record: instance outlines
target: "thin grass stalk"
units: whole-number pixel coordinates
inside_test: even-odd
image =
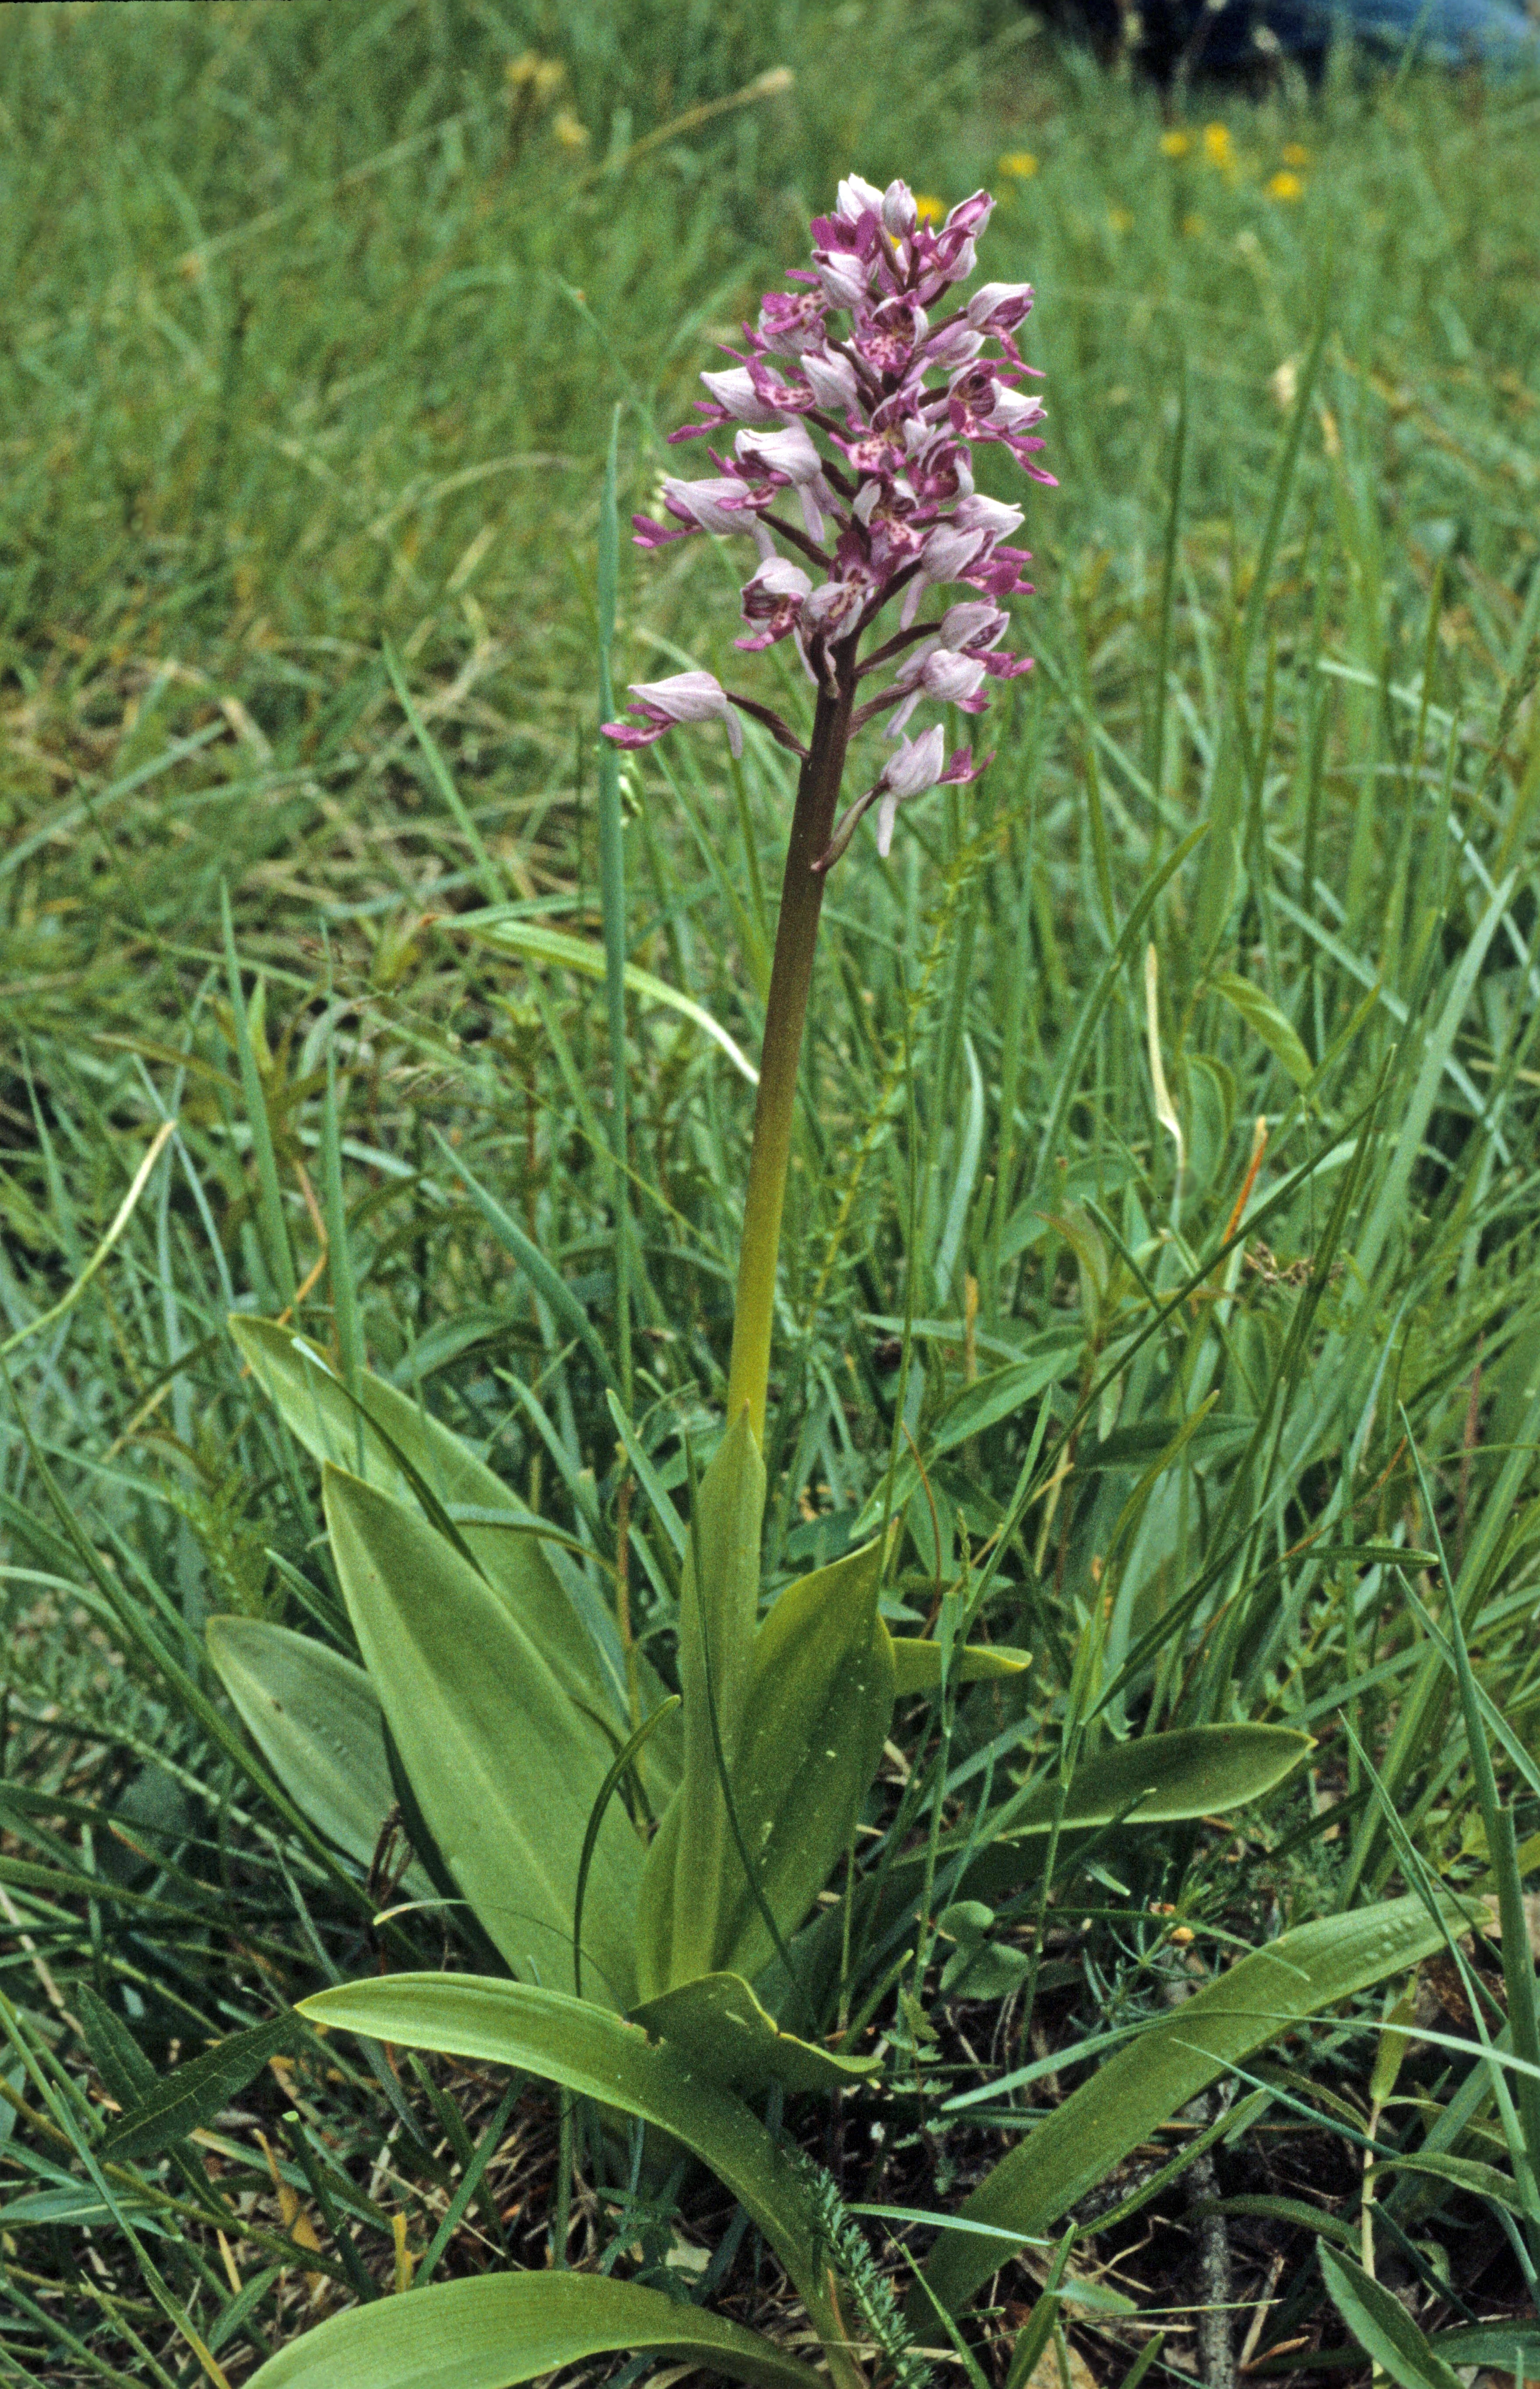
[[[610,1086],[609,1136],[612,1159],[612,1194],[616,1229],[614,1254],[618,1373],[622,1397],[629,1413],[631,1403],[631,1353],[630,1282],[631,1225],[628,1156],[628,1077],[625,986],[626,941],[626,896],[618,753],[608,741],[601,740],[597,764],[597,798]],[[613,719],[614,700],[611,657],[616,627],[619,542],[617,504],[617,463],[620,406],[612,415],[600,512],[598,560],[598,687],[601,722]]]

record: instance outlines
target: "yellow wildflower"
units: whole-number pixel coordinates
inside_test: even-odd
[[[1302,198],[1305,186],[1302,177],[1296,172],[1281,169],[1270,177],[1266,186],[1267,195],[1275,200],[1282,202],[1295,202]]]
[[[533,51],[528,50],[515,58],[509,60],[504,69],[505,79],[516,104],[534,104],[542,106],[549,102],[565,80],[565,69],[559,61],[544,57]]]
[[[591,138],[589,130],[570,109],[565,108],[556,111],[552,120],[552,130],[561,146],[570,150],[582,149]]]
[[[998,162],[999,172],[1023,181],[1031,178],[1038,172],[1039,162],[1036,155],[1025,149],[1002,156]]]
[[[933,196],[916,195],[915,204],[918,220],[923,223],[938,223],[947,213],[945,201]]]
[[[1281,154],[1285,167],[1299,169],[1310,163],[1310,152],[1305,145],[1297,142],[1292,142],[1284,146]]]
[[[1173,159],[1179,159],[1189,154],[1192,146],[1190,134],[1184,130],[1173,129],[1161,134],[1159,146],[1165,155]]]
[[[1209,122],[1203,129],[1203,147],[1205,159],[1212,165],[1222,168],[1233,163],[1233,140],[1228,127],[1221,122]]]

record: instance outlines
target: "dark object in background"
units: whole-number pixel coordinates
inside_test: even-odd
[[[1215,77],[1249,84],[1265,83],[1280,58],[1296,62],[1313,81],[1320,76],[1332,41],[1345,36],[1380,57],[1403,57],[1409,47],[1424,60],[1442,66],[1540,70],[1540,17],[1516,0],[1048,0],[1047,15],[1085,36],[1102,55],[1125,55],[1162,85],[1179,80]]]

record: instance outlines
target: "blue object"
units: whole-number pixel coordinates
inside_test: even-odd
[[[1344,36],[1381,57],[1404,57],[1408,51],[1433,64],[1453,68],[1474,65],[1504,71],[1540,68],[1540,20],[1516,0],[1049,0],[1048,14],[1085,33],[1099,50],[1125,50],[1162,83],[1178,74],[1262,80],[1279,55],[1318,75],[1333,40]]]

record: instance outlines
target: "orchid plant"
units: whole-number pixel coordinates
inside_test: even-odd
[[[1041,410],[1014,339],[1034,297],[1028,285],[990,282],[961,300],[992,204],[981,191],[932,227],[901,181],[882,191],[852,176],[814,227],[811,265],[769,297],[680,439],[719,436],[713,476],[663,483],[664,519],[636,517],[643,549],[706,532],[754,541],[741,650],[794,641],[813,696],[808,735],[700,670],[631,686],[631,719],[603,725],[611,741],[636,749],[684,724],[721,722],[736,753],[746,716],[799,758],[757,1088],[722,1436],[681,1517],[663,1521],[681,1555],[676,1699],[664,1687],[549,1528],[449,1430],[358,1366],[339,1372],[284,1325],[237,1321],[240,1346],[295,1434],[322,1463],[331,1549],[365,1670],[275,1625],[215,1619],[210,1658],[274,1775],[326,1838],[366,1859],[393,1788],[427,1874],[406,1888],[468,1906],[503,1974],[400,1974],[328,1990],[304,2005],[314,2022],[525,2068],[669,2133],[715,2168],[778,2252],[817,2329],[829,2378],[858,2389],[861,2342],[876,2332],[878,2370],[897,2378],[902,2347],[842,2286],[808,2181],[747,2102],[762,2092],[831,2093],[876,2071],[829,2023],[828,1934],[808,1916],[840,1862],[855,1885],[855,1825],[880,1763],[897,1696],[1022,1667],[1026,1654],[963,1644],[961,1603],[944,1605],[943,1642],[892,1637],[878,1607],[886,1539],[850,1552],[758,1606],[766,1420],[776,1272],[798,1069],[824,886],[870,811],[885,855],[900,804],[983,770],[968,746],[948,758],[941,723],[910,732],[923,704],[983,714],[986,683],[1030,669],[1008,645],[1007,598],[1025,592],[1021,511],[974,489],[974,452],[995,444],[1037,481]],[[818,2375],[760,2337],[639,2286],[554,2271],[463,2281],[338,2316],[261,2368],[261,2389],[352,2380],[388,2389],[432,2381],[447,2328],[459,2389],[494,2389],[611,2347],[658,2348],[771,2389],[816,2389]],[[885,1878],[900,1933],[946,1872],[957,1895],[977,1853],[1019,1882],[1033,1839],[1130,1816],[1199,1815],[1251,1798],[1292,1768],[1307,1744],[1279,1727],[1153,1737],[1007,1802],[954,1850],[933,1834],[922,1883],[900,1853]],[[889,752],[841,810],[849,744],[882,717]]]
[[[1031,591],[1022,573],[1028,553],[1010,543],[1024,513],[974,489],[974,447],[998,445],[1037,481],[1052,482],[1038,462],[1043,403],[1019,385],[1031,375],[1014,339],[1034,303],[1031,285],[990,281],[959,302],[994,202],[978,191],[933,228],[901,180],[883,191],[854,175],[839,184],[834,212],[814,221],[811,265],[788,275],[796,289],[768,294],[728,369],[701,375],[707,395],[671,442],[733,434],[731,454],[710,450],[714,477],[663,481],[665,520],[635,517],[636,543],[650,551],[703,532],[753,538],[759,560],[742,592],[746,653],[793,640],[815,696],[807,741],[772,709],[698,671],[630,687],[634,719],[604,725],[621,747],[647,747],[680,724],[721,721],[735,755],[742,749],[741,714],[759,722],[802,763],[784,868],[746,1194],[727,1404],[730,1421],[745,1409],[762,1445],[781,1221],[815,942],[827,875],[873,809],[879,853],[889,852],[898,807],[935,786],[970,783],[985,767],[967,745],[948,758],[939,722],[910,737],[906,727],[924,701],[982,715],[986,681],[1019,677],[1032,663],[1002,645],[1011,624],[1001,599]],[[839,810],[849,742],[885,712],[890,752],[861,796]],[[973,591],[929,616],[933,592]]]

